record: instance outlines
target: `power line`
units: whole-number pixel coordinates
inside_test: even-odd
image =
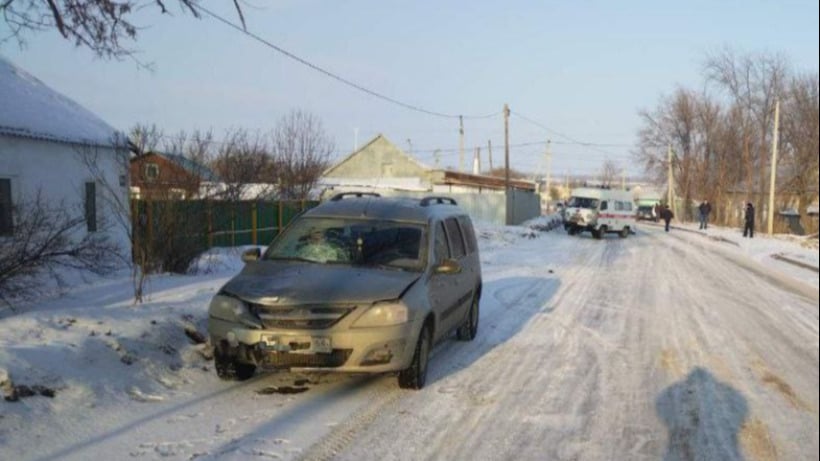
[[[623,144],[597,144],[578,141],[549,141],[554,145],[564,145],[569,146],[578,145],[584,147],[632,147],[631,145]],[[437,150],[443,153],[458,153],[458,148],[443,148],[428,149],[414,149],[414,153],[431,153]],[[526,147],[531,146],[546,145],[547,141],[530,141],[514,144],[510,144],[510,148]],[[599,150],[599,153],[609,156],[614,156],[619,157],[619,155],[610,152]],[[484,147],[484,145],[478,145],[468,148],[473,150],[477,147]],[[468,149],[466,145],[464,149]]]
[[[483,115],[468,115],[450,114],[426,109],[419,106],[407,103],[401,101],[382,94],[351,81],[314,64],[284,49],[214,13],[200,4],[195,4],[195,8],[224,24],[248,36],[291,59],[300,63],[326,76],[353,88],[377,98],[413,111],[444,118],[455,118],[462,117],[466,119],[482,119],[494,117],[500,115],[501,111]]]
[[[532,124],[569,141],[573,144],[580,145],[605,154],[614,156],[614,154],[599,148],[602,147],[632,147],[629,145],[605,144],[600,144],[589,142],[581,141],[550,128],[536,121],[517,112],[513,112],[512,114]],[[561,142],[557,141],[556,144]]]

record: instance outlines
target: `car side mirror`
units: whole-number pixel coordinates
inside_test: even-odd
[[[260,260],[261,252],[259,248],[253,248],[243,252],[241,258],[244,263],[248,263]]]
[[[436,274],[456,274],[461,272],[461,267],[459,263],[455,260],[451,259],[444,259],[440,264],[435,267],[434,272]]]

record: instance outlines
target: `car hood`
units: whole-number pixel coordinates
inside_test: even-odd
[[[250,302],[268,305],[282,305],[328,303],[369,303],[381,300],[396,299],[423,274],[415,272],[335,265],[266,261],[247,264],[243,271],[223,286],[222,291]]]

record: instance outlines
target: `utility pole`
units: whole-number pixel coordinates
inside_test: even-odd
[[[506,214],[506,224],[508,225],[512,224],[512,219],[510,181],[509,156],[509,120],[510,110],[507,104],[505,103],[503,111],[504,115],[505,159],[505,190],[506,204],[505,208]]]
[[[435,168],[438,169],[440,164],[440,154],[441,150],[436,148],[433,154],[435,163]]]
[[[473,174],[476,175],[480,175],[481,171],[480,160],[480,147],[475,147],[474,153],[473,166]]]
[[[463,117],[459,114],[459,162],[458,171],[463,173],[464,155],[464,136]]]
[[[408,153],[412,155],[413,153],[413,148],[411,139],[408,138],[407,140],[408,146]]]
[[[492,154],[492,147],[491,140],[488,140],[488,145],[489,165],[489,170],[491,173],[493,169]]]
[[[550,195],[551,171],[551,156],[552,158],[551,149],[551,140],[547,139],[545,155],[546,157],[546,178],[545,185],[547,196],[548,198]]]
[[[673,190],[673,179],[672,156],[672,151],[671,144],[669,144],[668,147],[667,164],[668,162],[668,191],[667,204],[674,213],[673,199],[674,195]]]
[[[774,130],[772,138],[772,148],[771,171],[769,197],[767,219],[767,228],[769,236],[773,234],[774,212],[774,202],[776,183],[776,175],[778,148],[779,126],[779,100],[776,100],[775,105]]]

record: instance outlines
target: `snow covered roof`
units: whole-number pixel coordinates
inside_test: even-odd
[[[327,176],[341,165],[345,163],[352,158],[366,151],[379,144],[393,148],[397,154],[423,170],[431,170],[431,168],[414,157],[406,153],[400,148],[390,141],[386,136],[380,133],[363,146],[348,155],[344,158],[328,168],[324,171],[322,176]]]
[[[190,173],[197,176],[205,181],[215,182],[219,182],[220,180],[219,176],[208,167],[184,156],[179,154],[170,154],[157,152],[156,154],[164,157],[175,163]]]
[[[0,56],[0,123],[0,135],[9,135],[76,144],[95,145],[112,145],[116,130],[91,112],[70,99],[47,86],[39,80]]]

